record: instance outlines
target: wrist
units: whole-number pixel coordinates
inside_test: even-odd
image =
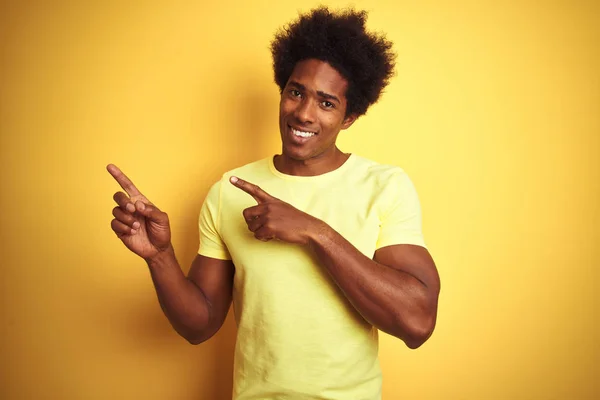
[[[156,254],[144,259],[150,268],[156,267],[160,267],[165,266],[172,263],[175,259],[175,255],[174,250],[170,243],[166,248],[159,250]]]

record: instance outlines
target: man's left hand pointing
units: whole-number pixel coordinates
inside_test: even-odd
[[[324,222],[297,209],[291,205],[272,196],[267,193],[259,187],[236,177],[231,177],[230,182],[235,186],[252,196],[256,200],[257,205],[244,210],[243,215],[249,230],[253,232],[255,237],[262,241],[267,241],[275,239],[290,243],[305,245],[309,244],[310,240],[314,235],[325,227]]]

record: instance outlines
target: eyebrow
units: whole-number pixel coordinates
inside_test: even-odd
[[[339,98],[334,95],[321,91],[317,90],[316,93],[321,97],[329,100],[333,100],[335,101],[339,104],[341,104]],[[289,85],[294,86],[304,91],[306,91],[306,87],[303,85],[295,81],[291,81],[290,80]]]

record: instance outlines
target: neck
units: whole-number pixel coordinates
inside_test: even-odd
[[[336,146],[333,153],[334,154],[325,155],[325,154],[305,160],[298,160],[291,158],[284,153],[280,155],[275,155],[274,162],[275,168],[280,172],[284,174],[298,176],[315,176],[324,174],[335,170],[343,165],[349,157],[351,155],[341,152]]]

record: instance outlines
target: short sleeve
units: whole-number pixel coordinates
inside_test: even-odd
[[[399,244],[411,244],[426,247],[422,232],[421,209],[419,199],[415,188],[408,175],[403,171],[393,174],[391,178],[385,183],[385,188],[382,192],[382,199],[380,199],[383,207],[381,211],[381,221],[380,230],[376,246],[377,249],[387,246]]]
[[[231,257],[223,240],[219,232],[220,207],[221,197],[220,193],[221,189],[221,180],[212,186],[207,195],[201,208],[199,219],[199,233],[200,241],[198,254],[208,257],[230,261]]]

